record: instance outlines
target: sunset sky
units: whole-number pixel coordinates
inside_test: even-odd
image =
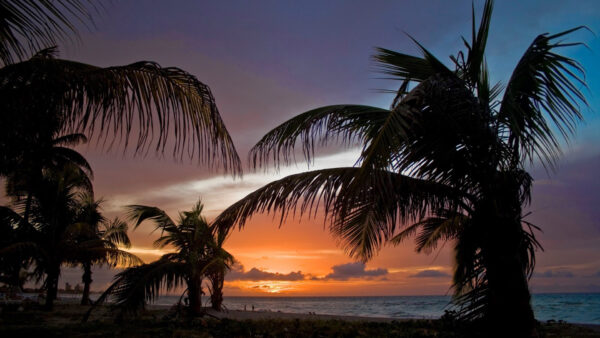
[[[248,151],[266,132],[293,116],[319,106],[344,103],[372,105],[387,108],[394,96],[380,93],[376,89],[399,87],[397,83],[379,79],[370,58],[376,46],[417,54],[416,48],[404,32],[408,33],[449,65],[449,56],[462,48],[461,34],[470,39],[471,1],[132,1],[123,0],[107,5],[105,12],[97,17],[95,29],[81,31],[81,42],[61,45],[61,57],[101,66],[120,65],[142,60],[153,60],[164,66],[177,66],[195,75],[211,88],[222,116],[245,165]],[[600,117],[600,84],[599,39],[594,34],[600,34],[600,1],[541,0],[537,1],[496,1],[488,45],[488,59],[493,81],[507,82],[513,67],[536,35],[546,32],[556,33],[579,25],[587,25],[593,33],[583,30],[572,35],[571,40],[585,42],[590,48],[580,47],[563,50],[565,54],[580,61],[586,69],[589,88],[586,92],[591,109],[583,109],[586,120],[564,152],[558,171],[549,175],[535,164],[531,169],[536,180],[528,220],[544,229],[538,236],[546,251],[538,253],[537,268],[531,283],[533,292],[600,291]],[[429,255],[415,253],[412,241],[398,247],[386,247],[366,265],[352,261],[325,229],[322,218],[289,219],[280,229],[272,215],[258,215],[241,231],[235,231],[224,245],[239,261],[227,278],[225,295],[407,295],[448,293],[451,281],[451,242]],[[169,155],[138,158],[116,151],[107,152],[93,145],[79,148],[94,168],[96,196],[105,198],[104,211],[108,216],[124,215],[123,205],[144,204],[163,208],[175,217],[178,210],[188,210],[201,197],[209,219],[245,195],[275,179],[308,169],[300,157],[297,166],[253,171],[246,166],[243,178],[233,179],[193,162],[176,162]],[[353,165],[359,152],[355,149],[335,147],[322,151],[311,169]],[[149,234],[153,227],[147,223],[131,234],[134,252],[149,262],[163,253],[151,247],[157,234]],[[104,289],[113,273],[102,270],[95,273],[93,289]],[[66,270],[64,280],[75,282],[81,278],[78,270]],[[474,1],[478,18],[483,1]]]

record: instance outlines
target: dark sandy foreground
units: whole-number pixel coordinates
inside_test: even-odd
[[[249,311],[231,310],[222,312],[218,312],[211,309],[207,310],[208,316],[213,316],[217,318],[226,318],[236,320],[262,320],[271,319],[294,320],[296,319],[301,320],[339,320],[355,322],[357,321],[368,322],[390,323],[393,321],[399,321],[403,322],[409,320],[401,319],[397,319],[378,317],[343,316],[337,315],[315,314],[292,313],[263,311]]]
[[[206,317],[190,319],[169,308],[152,306],[136,317],[123,317],[119,322],[117,314],[108,307],[102,306],[95,310],[87,323],[81,323],[82,316],[90,307],[71,304],[58,305],[53,312],[45,312],[33,307],[19,311],[15,309],[4,309],[0,315],[0,337],[163,337],[479,337],[487,335],[479,329],[444,320],[394,320],[390,318],[379,318],[256,311],[238,311],[216,312],[208,309]],[[541,337],[600,337],[600,325],[573,325],[564,323],[540,324],[539,331]]]

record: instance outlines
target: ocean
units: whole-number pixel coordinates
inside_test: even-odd
[[[225,297],[224,304],[228,310],[243,310],[245,306],[249,312],[254,305],[255,311],[277,311],[293,313],[308,313],[372,317],[386,317],[403,319],[410,318],[438,318],[444,314],[444,310],[451,309],[448,305],[450,300],[450,296],[383,296],[381,297]],[[553,294],[534,294],[531,299],[536,318],[541,321],[554,320],[561,320],[572,323],[600,324],[600,293],[557,293]],[[161,296],[153,303],[157,305],[172,305],[179,300],[179,296]],[[208,298],[203,298],[203,302],[209,303]]]

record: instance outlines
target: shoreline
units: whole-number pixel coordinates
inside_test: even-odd
[[[377,317],[346,315],[339,315],[312,313],[299,313],[275,311],[257,310],[253,311],[235,310],[216,311],[207,307],[206,312],[209,317],[213,317],[218,319],[247,320],[255,320],[276,319],[291,320],[295,319],[304,320],[331,320],[354,321],[374,322],[387,323],[395,321],[401,322],[415,320],[438,320],[439,318],[434,319],[422,318],[403,318]],[[169,311],[173,306],[159,305],[150,305],[146,308],[151,311]]]

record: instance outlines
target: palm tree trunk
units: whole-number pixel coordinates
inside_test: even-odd
[[[211,308],[219,312],[222,308],[223,298],[223,294],[222,290],[224,282],[224,273],[221,271],[213,273],[209,276],[211,284]]]
[[[189,306],[190,314],[194,315],[198,315],[202,314],[202,308],[201,295],[203,294],[202,287],[202,280],[201,276],[193,276],[188,279],[188,290]]]
[[[528,278],[526,269],[529,258],[527,248],[523,239],[524,233],[521,222],[521,205],[519,195],[519,186],[504,178],[499,181],[487,210],[490,220],[486,238],[481,252],[488,282],[487,319],[493,333],[508,336],[528,337],[536,335],[535,318],[530,302],[531,297],[528,285]]]
[[[90,286],[93,280],[92,279],[91,263],[89,262],[90,261],[82,263],[84,271],[82,278],[82,282],[84,283],[83,293],[81,303],[81,305],[90,305],[91,301],[89,297],[90,293]]]
[[[518,256],[518,249],[514,242],[509,244],[506,240],[500,240],[496,243],[492,244],[483,252],[488,282],[488,309],[487,318],[490,322],[492,328],[503,331],[510,330],[511,334],[519,332],[521,336],[531,336],[535,330],[535,318],[530,302],[531,297],[528,287],[527,277],[523,268],[523,263]]]
[[[58,286],[60,271],[60,264],[54,264],[50,266],[47,272],[47,276],[46,287],[47,288],[46,297],[45,310],[52,310],[53,308],[54,301],[57,297]]]

